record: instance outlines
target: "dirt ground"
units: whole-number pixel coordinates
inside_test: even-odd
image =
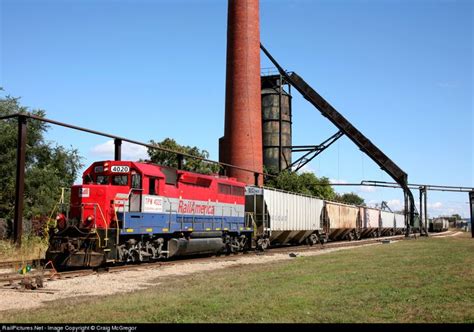
[[[456,232],[454,233],[449,234],[445,235],[443,235],[435,236],[438,238],[450,237],[454,236],[458,236],[464,233],[465,232]]]
[[[228,260],[223,259],[212,261],[181,262],[175,265],[165,265],[155,268],[141,268],[111,273],[104,273],[68,279],[49,281],[45,283],[44,291],[50,290],[54,293],[39,293],[34,291],[22,292],[0,288],[0,311],[11,310],[22,310],[36,308],[45,305],[49,301],[81,296],[101,296],[134,291],[151,287],[160,283],[160,279],[165,277],[185,275],[225,268],[238,265],[257,264],[266,264],[277,261],[281,261],[294,259],[287,253],[276,253],[258,256],[252,255],[235,256]],[[296,247],[294,252],[298,257],[313,256],[327,254],[332,252],[376,245],[381,245],[381,243],[376,243],[351,247],[331,248],[315,251],[299,251]]]

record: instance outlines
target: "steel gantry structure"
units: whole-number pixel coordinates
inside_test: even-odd
[[[274,175],[225,163],[191,155],[181,152],[168,149],[158,146],[122,137],[115,135],[86,128],[38,116],[30,113],[24,112],[1,116],[0,120],[17,119],[18,124],[17,141],[16,181],[15,182],[15,197],[14,218],[13,233],[14,241],[17,245],[21,245],[21,239],[23,227],[23,203],[25,175],[26,148],[28,125],[28,121],[39,121],[91,134],[114,139],[114,160],[121,160],[121,151],[122,143],[126,142],[165,152],[171,153],[176,155],[178,162],[178,168],[182,167],[185,158],[197,159],[207,163],[218,165],[224,169],[231,168],[235,168],[247,172],[254,173],[255,183],[257,186],[260,176],[264,176],[273,177]]]

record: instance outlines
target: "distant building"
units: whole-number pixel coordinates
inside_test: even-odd
[[[457,228],[464,231],[470,232],[471,230],[471,223],[470,218],[463,218],[465,219],[458,220],[456,223],[456,228]]]

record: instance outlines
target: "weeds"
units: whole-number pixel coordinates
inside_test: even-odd
[[[29,260],[40,259],[44,258],[48,245],[48,241],[47,237],[42,237],[34,235],[24,235],[22,238],[22,243],[20,248],[17,247],[15,243],[11,240],[0,240],[0,261],[12,261]]]

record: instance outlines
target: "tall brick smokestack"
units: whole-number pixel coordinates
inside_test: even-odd
[[[261,173],[263,169],[262,144],[261,101],[260,66],[259,0],[228,0],[227,54],[226,81],[225,126],[224,136],[219,140],[219,157],[220,161]],[[232,168],[228,170],[228,175],[248,184],[255,184],[255,179],[252,173]],[[263,183],[262,176],[259,176],[259,185]]]

